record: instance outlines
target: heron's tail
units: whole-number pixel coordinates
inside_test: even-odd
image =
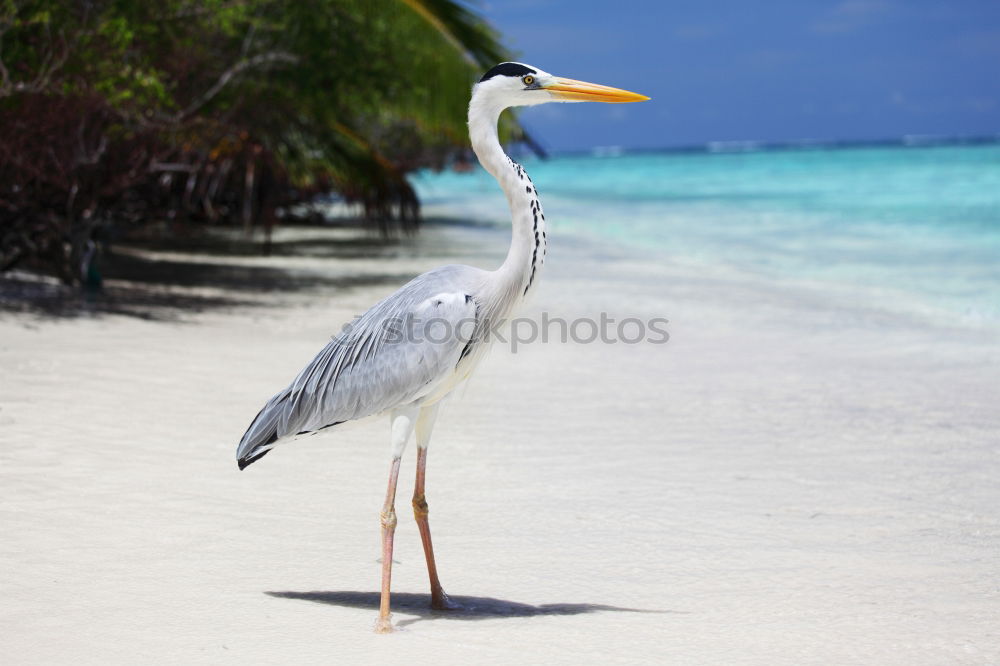
[[[240,441],[237,451],[237,463],[241,470],[265,455],[275,444],[279,438],[278,429],[279,419],[283,406],[289,395],[286,390],[272,397],[254,419]]]

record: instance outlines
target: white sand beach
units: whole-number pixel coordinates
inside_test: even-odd
[[[498,345],[470,383],[442,410],[429,456],[428,500],[442,583],[465,611],[431,612],[420,540],[409,511],[415,449],[407,450],[399,489],[393,601],[397,633],[373,634],[378,602],[379,512],[388,469],[388,427],[384,418],[352,423],[281,447],[240,473],[234,448],[254,414],[348,320],[417,272],[451,261],[496,266],[507,249],[504,233],[433,225],[414,239],[381,250],[270,257],[223,257],[210,253],[134,253],[134,257],[185,264],[187,281],[175,286],[108,281],[112,301],[86,308],[53,301],[48,311],[8,305],[0,314],[0,650],[4,663],[373,663],[988,664],[1000,662],[1000,343],[995,329],[955,325],[934,314],[881,305],[877,295],[787,284],[553,238],[547,271],[526,315],[666,317],[671,338],[667,345],[533,344],[513,353]],[[285,229],[276,240],[310,247],[316,230]]]

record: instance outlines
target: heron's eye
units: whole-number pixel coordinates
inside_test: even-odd
[[[527,86],[533,84],[535,80],[534,76],[528,75],[527,75],[522,78],[523,83]]]

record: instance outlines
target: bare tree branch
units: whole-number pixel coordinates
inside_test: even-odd
[[[169,20],[186,19],[209,14],[224,9],[243,6],[249,4],[244,0],[233,0],[235,1],[213,5],[209,7],[203,6],[203,3],[195,2],[191,3],[187,6],[179,9],[175,12],[171,14],[166,14],[156,18],[160,21]]]
[[[9,72],[3,61],[3,37],[9,28],[9,23],[5,20],[0,21],[0,98],[5,97],[10,86],[10,79]]]
[[[174,122],[184,120],[209,102],[225,88],[232,80],[250,69],[266,66],[275,63],[296,63],[299,59],[294,55],[283,52],[272,52],[255,56],[238,62],[225,71],[213,85],[201,96],[185,109],[175,115]]]
[[[33,79],[29,80],[12,82],[8,71],[0,56],[0,99],[11,96],[16,93],[29,93],[45,91],[49,85],[53,76],[65,63],[68,59],[70,54],[70,48],[66,41],[65,36],[60,32],[57,39],[53,39],[51,35],[47,34],[50,48],[45,53],[38,70]],[[8,27],[4,26],[0,33],[0,39]],[[57,51],[56,41],[59,46]]]

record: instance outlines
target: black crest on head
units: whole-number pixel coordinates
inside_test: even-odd
[[[498,65],[486,72],[480,80],[481,83],[499,75],[515,77],[520,77],[529,74],[535,74],[536,71],[522,64],[510,62],[506,62]]]

